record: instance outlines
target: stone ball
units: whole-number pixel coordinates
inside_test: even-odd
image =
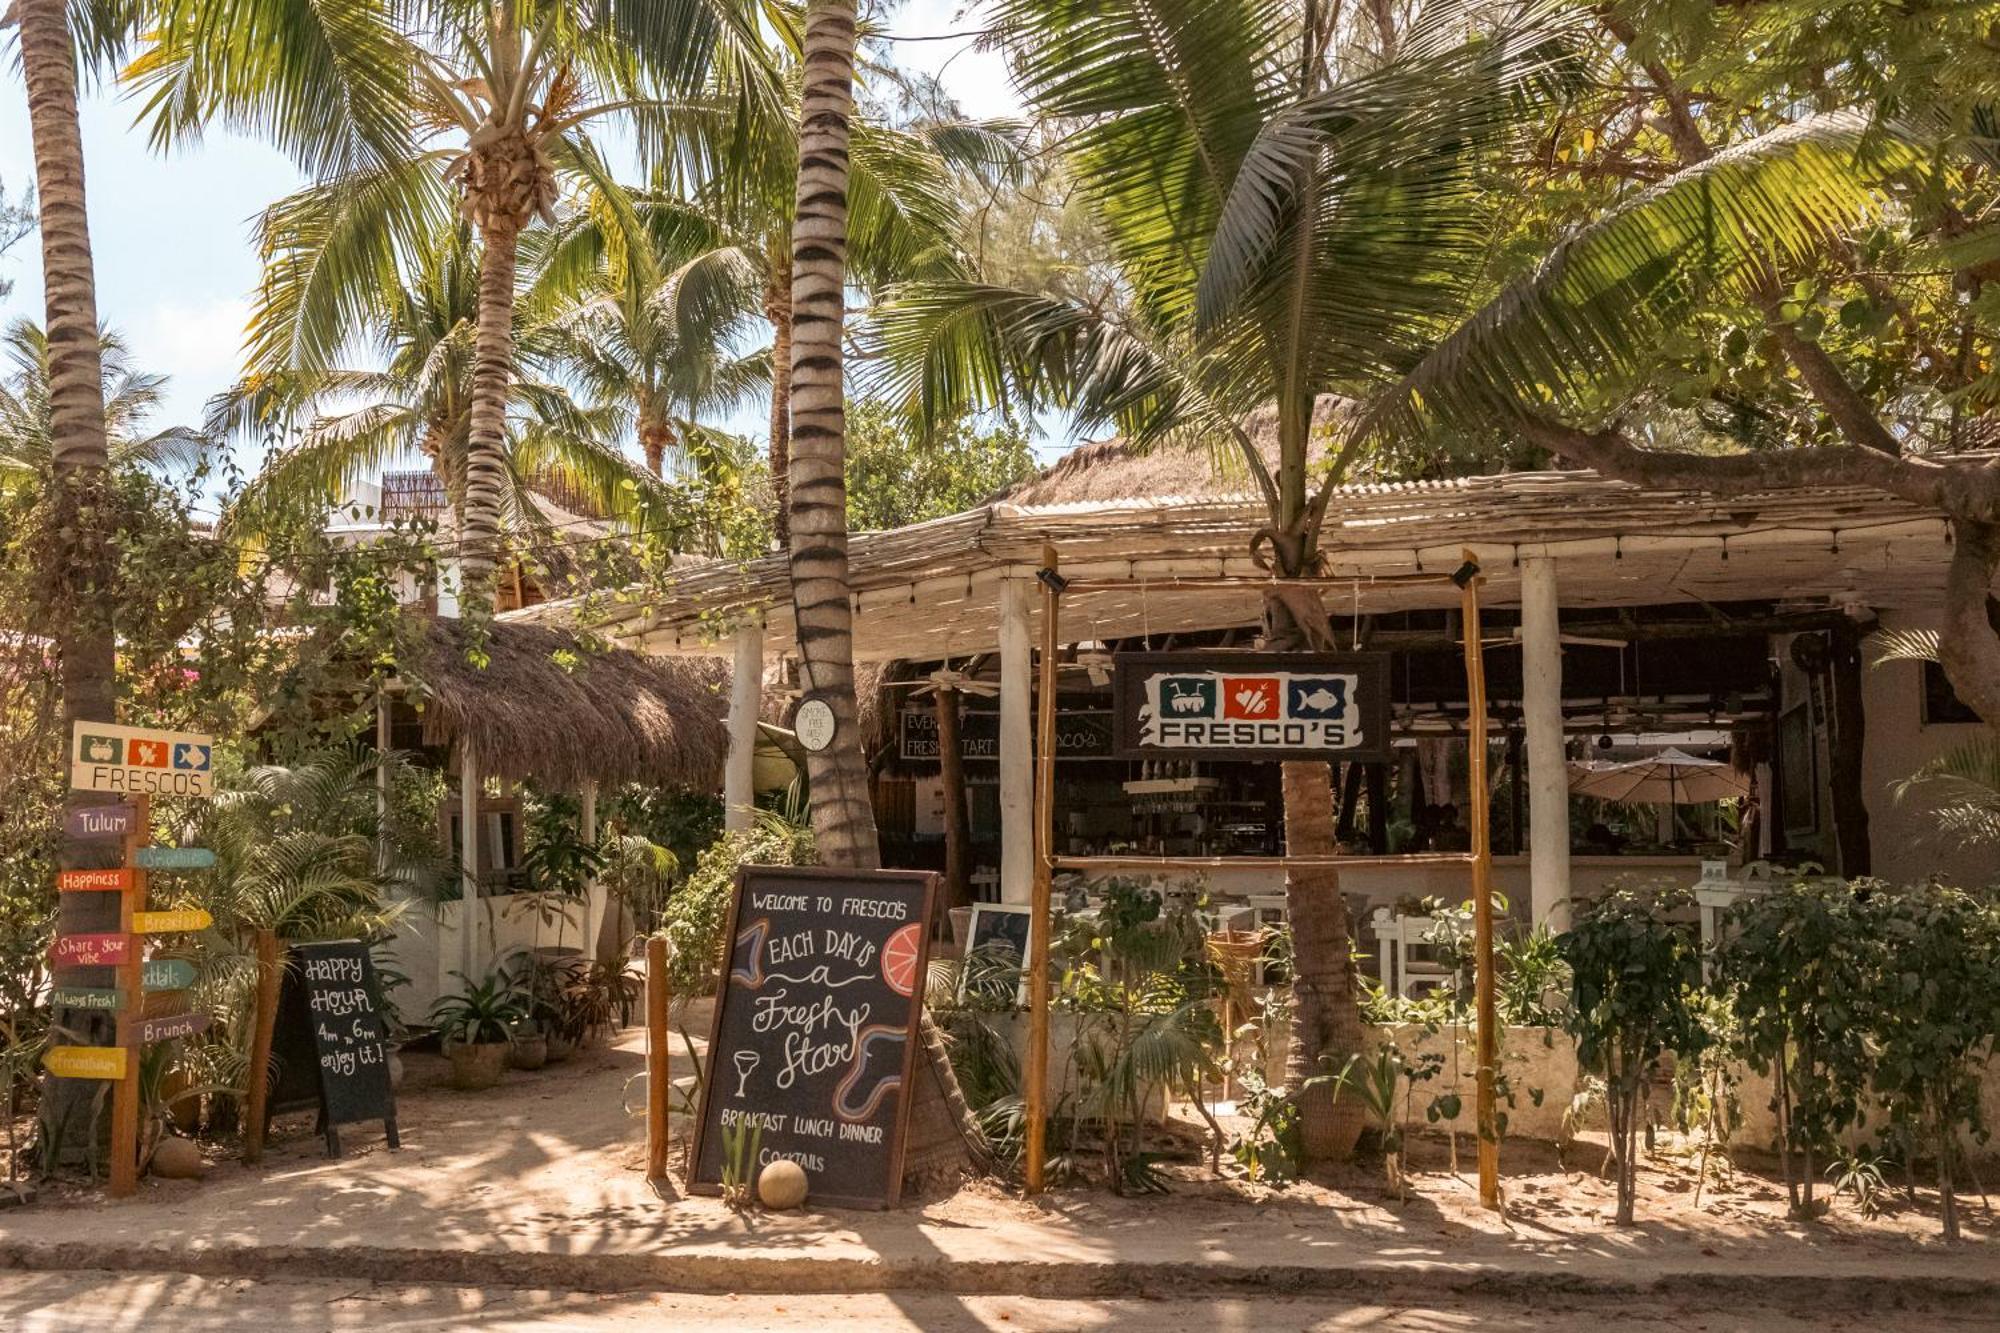
[[[808,1192],[808,1181],[805,1171],[797,1162],[785,1158],[769,1162],[759,1174],[757,1184],[759,1198],[767,1208],[780,1211],[797,1208],[804,1203]]]
[[[204,1176],[207,1165],[197,1144],[192,1140],[176,1136],[168,1136],[161,1140],[154,1151],[150,1167],[151,1173],[159,1178],[198,1180]]]

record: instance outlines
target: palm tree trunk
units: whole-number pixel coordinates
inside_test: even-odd
[[[1294,946],[1291,1033],[1286,1072],[1287,1087],[1299,1102],[1302,1151],[1307,1164],[1350,1157],[1365,1123],[1365,1109],[1359,1096],[1337,1095],[1332,1085],[1303,1086],[1312,1076],[1340,1072],[1349,1056],[1360,1053],[1364,1041],[1352,955],[1352,928],[1337,869],[1297,868],[1286,871],[1286,899]],[[1324,761],[1291,761],[1281,765],[1286,853],[1293,856],[1331,857],[1337,851],[1332,767]],[[1266,604],[1269,645],[1281,651],[1330,646],[1316,597],[1279,595]],[[1282,540],[1276,544],[1284,574],[1297,575],[1302,545]]]
[[[499,556],[499,529],[508,487],[508,468],[505,449],[505,415],[513,368],[513,325],[519,226],[503,218],[494,218],[482,230],[483,248],[481,257],[475,359],[460,530],[462,579],[461,606],[468,619],[483,620],[492,614],[494,576]]]
[[[48,608],[60,658],[65,748],[76,721],[115,721],[115,642],[111,611],[116,572],[108,478],[108,453],[92,249],[89,235],[73,49],[63,0],[19,0],[16,10],[36,169],[43,264],[53,467],[49,525],[56,538],[54,604]],[[95,1083],[51,1078],[42,1103],[43,1142],[67,1163],[85,1160]],[[56,913],[59,934],[117,928],[116,894],[63,894]],[[64,1008],[54,1018],[84,1042],[110,1039],[110,1024],[105,1018]],[[108,968],[63,968],[53,977],[57,985],[108,985]],[[65,843],[59,859],[64,867],[86,866],[97,846]],[[71,792],[71,806],[96,800]]]
[[[773,263],[765,297],[765,313],[774,330],[769,455],[774,500],[775,534],[779,549],[790,549],[789,494],[793,323],[791,270],[783,263]]]
[[[789,478],[790,562],[797,639],[805,690],[830,704],[837,724],[831,746],[809,757],[813,823],[819,855],[828,865],[871,868],[879,864],[879,846],[858,728],[853,673],[852,613],[845,512],[843,347],[849,139],[856,26],[854,0],[811,0],[807,14],[796,214],[793,237],[791,384],[792,418]]]
[[[672,423],[649,405],[642,402],[637,434],[642,448],[646,467],[656,477],[663,476],[664,456],[676,444],[676,436]]]

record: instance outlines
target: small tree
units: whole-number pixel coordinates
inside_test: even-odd
[[[1945,1240],[1959,1240],[1955,1186],[1960,1130],[1968,1128],[1981,1143],[1990,1135],[1980,1111],[1980,1078],[1987,1049],[2000,1028],[2000,1000],[1992,981],[2000,972],[2000,911],[1957,889],[1929,885],[1871,894],[1867,909],[1881,952],[1869,997],[1878,1049],[1874,1085],[1913,1157],[1928,1143],[1935,1152]]]
[[[1739,1025],[1738,1049],[1748,1065],[1772,1078],[1779,1151],[1792,1217],[1813,1217],[1816,1165],[1837,1151],[1839,1134],[1862,1119],[1861,1099],[1869,1073],[1867,981],[1876,949],[1865,904],[1848,884],[1799,882],[1772,894],[1747,899],[1730,914],[1729,932],[1715,953],[1717,979],[1734,1006]]]
[[[1617,1172],[1616,1223],[1627,1226],[1634,1221],[1634,1136],[1642,1094],[1663,1053],[1671,1051],[1681,1058],[1696,1056],[1708,1040],[1690,996],[1701,984],[1699,948],[1685,928],[1669,923],[1668,914],[1693,904],[1689,889],[1618,889],[1591,906],[1561,942],[1562,954],[1572,970],[1572,1001],[1565,1024],[1577,1042],[1579,1062],[1605,1080],[1613,1159]]]

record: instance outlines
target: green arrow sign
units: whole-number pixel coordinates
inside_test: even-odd
[[[133,850],[132,863],[136,868],[150,870],[197,870],[210,868],[215,864],[216,856],[210,849],[191,847],[144,846]]]
[[[116,988],[100,987],[56,987],[52,993],[52,1001],[55,1006],[67,1006],[72,1008],[105,1011],[116,1011],[123,1007],[123,993]]]
[[[152,959],[143,964],[142,987],[149,991],[161,991],[187,989],[195,981],[195,969],[192,963],[182,959]]]

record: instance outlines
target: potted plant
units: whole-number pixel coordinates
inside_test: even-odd
[[[548,1038],[533,1014],[529,1013],[517,1021],[512,1028],[510,1051],[508,1061],[514,1068],[526,1071],[539,1070],[548,1063],[550,1056]]]
[[[502,1079],[513,1040],[513,1026],[527,1015],[520,992],[503,976],[496,974],[475,985],[461,973],[453,973],[465,986],[460,993],[439,999],[430,1014],[442,1037],[444,1053],[451,1064],[451,1085],[461,1090],[478,1090],[494,1086]]]

